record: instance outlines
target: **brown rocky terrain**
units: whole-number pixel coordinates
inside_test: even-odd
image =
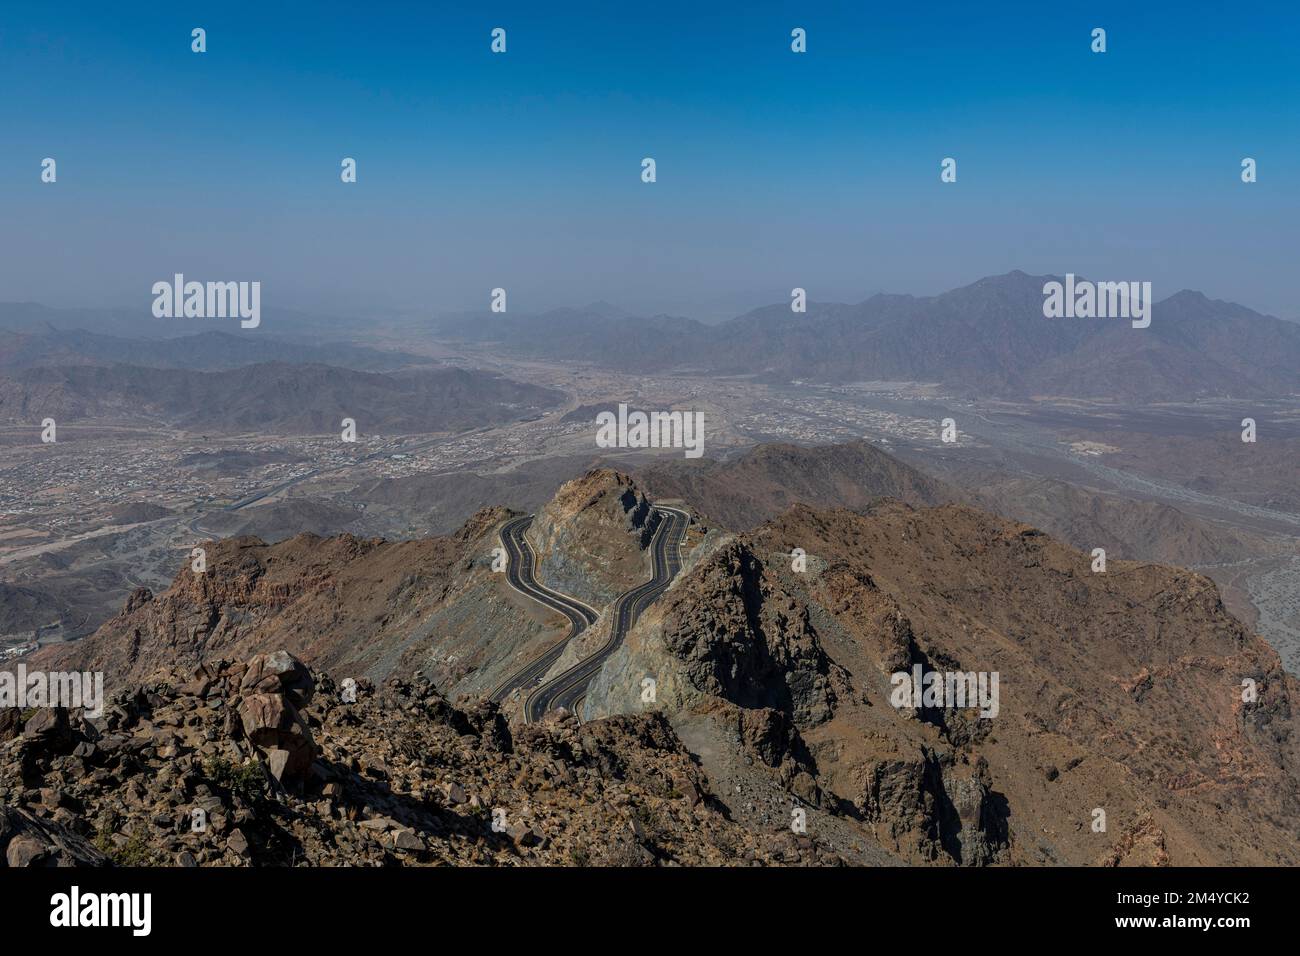
[[[331,678],[314,674],[287,653],[278,652],[239,663],[218,660],[187,671],[163,672],[116,697],[100,719],[47,709],[23,721],[13,710],[0,712],[0,856],[11,866],[120,864],[125,865],[742,865],[837,862],[837,856],[811,838],[790,833],[756,836],[726,818],[704,778],[661,714],[579,724],[571,717],[513,730],[490,703],[449,704],[419,673],[376,686],[361,680],[350,702]]]
[[[645,553],[654,531],[649,499],[632,478],[608,468],[597,468],[561,486],[552,499],[540,509],[527,535],[540,561],[539,579],[547,585],[598,607],[609,603],[620,593],[650,577],[650,562]]]
[[[454,532],[471,515],[486,505],[503,505],[524,513],[532,513],[550,500],[561,485],[592,466],[590,455],[562,456],[527,461],[505,472],[484,472],[461,471],[451,474],[420,473],[400,478],[387,478],[366,482],[349,490],[347,499],[364,505],[368,515],[390,515],[390,525],[409,531],[401,536],[413,536],[419,533],[445,534]]]
[[[590,689],[587,716],[646,710],[637,690],[647,675],[657,683],[657,703],[692,741],[736,739],[794,795],[856,822],[880,845],[909,862],[1070,864],[1296,864],[1294,819],[1300,804],[1300,760],[1292,702],[1300,691],[1271,648],[1225,612],[1212,581],[1188,571],[1113,561],[1104,575],[1090,572],[1090,557],[1033,530],[960,505],[921,510],[889,502],[865,514],[798,507],[752,533],[718,541],[642,619]],[[998,672],[1001,710],[981,720],[972,709],[891,707],[890,675],[920,665],[927,671]],[[807,551],[807,571],[792,570],[795,547]],[[1107,812],[1106,832],[1091,829],[1097,807]],[[1254,681],[1257,699],[1243,702],[1243,680]]]
[[[280,647],[341,675],[377,679],[421,669],[448,692],[482,691],[565,633],[564,620],[514,593],[491,568],[498,529],[511,513],[487,508],[453,535],[407,541],[302,535],[271,545],[251,536],[227,539],[208,545],[206,572],[195,575],[187,559],[168,589],[156,596],[144,588],[133,593],[119,614],[82,642],[46,647],[32,657],[32,665],[54,670],[71,667],[104,671],[110,681],[141,682],[161,667],[192,666],[213,658],[246,658],[270,646]]]
[[[863,441],[852,442],[813,447],[785,444],[762,444],[727,462],[702,459],[657,463],[641,472],[640,479],[655,498],[675,498],[690,502],[701,514],[732,530],[744,531],[778,515],[796,503],[862,509],[883,497],[893,497],[918,507],[931,506],[960,499],[962,494]]]
[[[83,642],[42,649],[27,666],[103,670],[117,697],[102,725],[46,712],[0,717],[3,833],[27,833],[21,854],[75,859],[87,838],[116,860],[231,862],[816,862],[944,864],[1295,864],[1300,775],[1292,701],[1300,691],[1271,648],[1225,611],[1212,581],[1186,570],[1112,559],[1105,574],[1091,572],[1091,557],[1031,528],[963,505],[917,508],[887,499],[852,510],[797,505],[746,534],[693,523],[676,583],[646,611],[590,687],[581,715],[526,726],[479,696],[565,634],[565,623],[511,590],[489,566],[506,510],[485,509],[453,536],[404,541],[303,535],[275,545],[244,537],[211,544],[204,575],[183,568],[165,593],[136,592],[119,616]],[[591,601],[645,579],[648,498],[629,477],[599,469],[567,484],[539,513],[529,534],[551,587],[587,586]],[[970,708],[892,705],[890,674],[913,669],[999,674],[999,712],[984,720]],[[533,834],[499,841],[459,819],[469,814],[456,793],[480,815],[497,805]],[[227,842],[193,842],[179,815],[202,797]],[[624,808],[652,840],[623,840]],[[703,808],[679,815],[675,795],[696,792]],[[347,677],[363,689],[355,705],[338,700]],[[662,789],[635,774],[656,771],[673,782]],[[806,814],[807,833],[791,832],[791,814]],[[112,752],[101,766],[83,744]]]
[[[1044,478],[1008,478],[1000,472],[955,467],[946,481],[926,474],[864,441],[815,446],[779,444],[758,445],[726,463],[708,459],[657,463],[637,475],[652,497],[688,500],[701,514],[734,531],[747,531],[798,504],[862,511],[886,496],[919,508],[949,503],[966,503],[1039,528],[1084,551],[1102,546],[1110,557],[1197,566],[1241,560],[1250,550],[1239,536],[1165,504],[1106,493],[1059,480]]]
[[[980,487],[977,492],[980,503],[999,514],[1029,523],[1080,549],[1105,548],[1108,558],[1137,559],[1184,566],[1199,566],[1239,561],[1249,554],[1250,548],[1235,531],[1213,526],[1165,504],[1098,492],[1061,481],[1042,478],[1014,479]]]
[[[55,597],[37,590],[0,581],[0,636],[11,635],[15,637],[29,638],[36,629],[57,621],[69,612]]]
[[[347,533],[364,537],[369,517],[364,511],[314,499],[305,496],[301,498],[288,498],[236,511],[216,510],[203,517],[203,527],[207,533],[227,537],[256,537],[268,542],[277,542],[305,533],[323,537]]]

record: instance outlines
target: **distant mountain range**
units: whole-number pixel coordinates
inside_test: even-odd
[[[1124,319],[1044,317],[1044,283],[1061,278],[1013,271],[931,297],[877,294],[856,305],[810,301],[805,313],[793,313],[788,303],[766,306],[714,325],[669,315],[635,316],[605,302],[535,314],[467,313],[441,317],[422,328],[443,341],[494,345],[504,353],[579,362],[643,374],[676,370],[754,376],[777,382],[805,379],[819,382],[908,381],[937,383],[966,397],[1067,397],[1122,402],[1187,401],[1210,397],[1261,398],[1300,394],[1300,325],[1184,289],[1155,303],[1150,328],[1135,329]],[[153,367],[216,370],[269,361],[316,363],[360,370],[383,371],[427,363],[418,356],[369,348],[340,341],[339,330],[357,331],[357,323],[286,312],[253,335],[214,330],[160,339],[160,331],[203,328],[141,319],[137,314],[107,310],[54,310],[30,303],[0,303],[0,368],[126,363]]]
[[[428,364],[428,359],[395,351],[384,351],[341,343],[314,344],[257,333],[240,334],[212,331],[166,339],[125,338],[77,329],[63,329],[41,324],[27,327],[0,328],[0,370],[55,366],[131,364],[145,367],[218,370],[271,361],[315,363],[369,371],[387,371],[411,365]]]
[[[1043,316],[1044,283],[1060,277],[1028,275],[1017,270],[932,297],[878,294],[856,305],[809,302],[807,313],[793,313],[788,304],[772,305],[715,326],[668,316],[633,318],[596,307],[557,310],[533,316],[496,315],[453,318],[435,324],[435,333],[448,339],[501,343],[502,349],[640,371],[692,369],[724,374],[755,374],[774,380],[935,382],[965,395],[1001,397],[1062,396],[1118,401],[1178,401],[1209,397],[1256,398],[1300,393],[1300,325],[1184,290],[1154,303],[1151,327],[1137,330],[1123,319],[1050,319]]]
[[[50,416],[60,423],[111,417],[116,421],[151,421],[189,430],[216,433],[325,434],[338,431],[342,417],[354,418],[360,433],[421,433],[462,429],[528,417],[562,403],[562,392],[514,381],[495,374],[452,368],[425,369],[384,374],[313,364],[270,362],[213,372],[120,366],[35,367],[0,376],[0,420],[38,422]]]
[[[93,330],[96,334],[147,340],[195,334],[235,320],[223,319],[158,319],[151,314],[151,300],[145,299],[139,308],[86,307],[74,308],[55,308],[32,302],[0,302],[0,331]],[[332,339],[346,338],[355,326],[344,317],[288,309],[268,303],[262,310],[259,333],[277,336],[309,336]]]

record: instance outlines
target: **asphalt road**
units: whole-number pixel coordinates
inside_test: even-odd
[[[549,681],[531,691],[525,701],[525,721],[536,721],[551,710],[563,707],[573,713],[586,695],[589,683],[610,656],[619,646],[642,612],[666,590],[681,568],[680,548],[690,517],[684,512],[670,508],[654,506],[661,518],[651,543],[653,575],[650,580],[620,595],[612,605],[613,621],[609,638],[601,648]]]
[[[507,554],[506,578],[511,587],[530,598],[565,615],[570,620],[570,629],[567,635],[540,656],[502,682],[490,695],[490,699],[499,703],[517,688],[533,689],[554,664],[570,641],[596,621],[598,612],[577,599],[550,589],[539,583],[535,578],[536,557],[525,537],[525,532],[532,522],[534,516],[524,516],[510,521],[503,526],[500,537]]]

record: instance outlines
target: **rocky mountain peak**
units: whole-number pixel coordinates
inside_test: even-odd
[[[599,511],[604,516],[611,516],[625,520],[629,527],[639,527],[644,522],[649,503],[633,479],[628,475],[609,468],[595,468],[580,477],[567,482],[560,487],[551,501],[543,508],[543,514],[558,522],[577,519],[586,512]]]
[[[560,487],[551,501],[540,509],[528,533],[541,562],[542,576],[550,585],[598,606],[608,603],[618,594],[648,577],[650,568],[644,550],[650,542],[654,526],[650,501],[632,477],[609,468],[596,468]]]
[[[864,512],[796,505],[752,532],[715,543],[637,624],[588,691],[588,714],[640,711],[640,676],[653,675],[662,707],[688,721],[709,774],[757,779],[723,754],[738,744],[783,788],[813,805],[847,807],[889,851],[911,862],[1129,864],[1242,862],[1240,847],[1250,845],[1252,863],[1293,861],[1280,823],[1300,801],[1294,701],[1300,690],[1271,648],[1227,613],[1211,580],[1180,569],[1115,560],[1104,574],[1093,573],[1089,557],[1033,529],[959,504],[919,509],[887,500]],[[927,674],[970,687],[970,696],[954,700],[898,699],[899,673],[908,687]],[[1089,826],[1092,808],[1104,808],[1113,828],[1099,840]],[[1221,806],[1241,807],[1229,824],[1237,834],[1225,844]],[[1244,702],[1244,680],[1255,692]]]

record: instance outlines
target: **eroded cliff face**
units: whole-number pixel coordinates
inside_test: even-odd
[[[1092,574],[1090,558],[1029,528],[957,505],[919,511],[888,502],[865,514],[798,507],[747,535],[732,538],[698,561],[642,619],[591,688],[587,715],[661,709],[675,721],[697,724],[701,715],[744,747],[793,797],[847,817],[894,855],[915,863],[1295,863],[1300,857],[1286,823],[1300,807],[1300,771],[1292,706],[1297,687],[1268,646],[1225,612],[1213,583],[1191,571],[1114,561],[1106,574]],[[892,674],[919,671],[998,675],[997,715],[984,718],[977,707],[894,706]],[[644,679],[654,680],[655,701],[642,700]],[[1097,809],[1105,813],[1106,830],[1094,830]]]
[[[655,678],[658,701],[678,709],[688,707],[703,697],[719,697],[748,709],[771,708],[807,725],[823,722],[833,715],[837,683],[844,684],[821,648],[804,603],[785,589],[747,544],[734,539],[719,547],[643,616],[632,636],[602,673],[599,689],[593,689],[593,701],[639,698],[643,678]]]
[[[549,587],[581,599],[599,610],[623,592],[649,578],[652,568],[646,550],[652,538],[654,523],[649,500],[630,477],[609,469],[596,469],[565,484],[537,514],[527,536],[540,560],[539,578]]]

